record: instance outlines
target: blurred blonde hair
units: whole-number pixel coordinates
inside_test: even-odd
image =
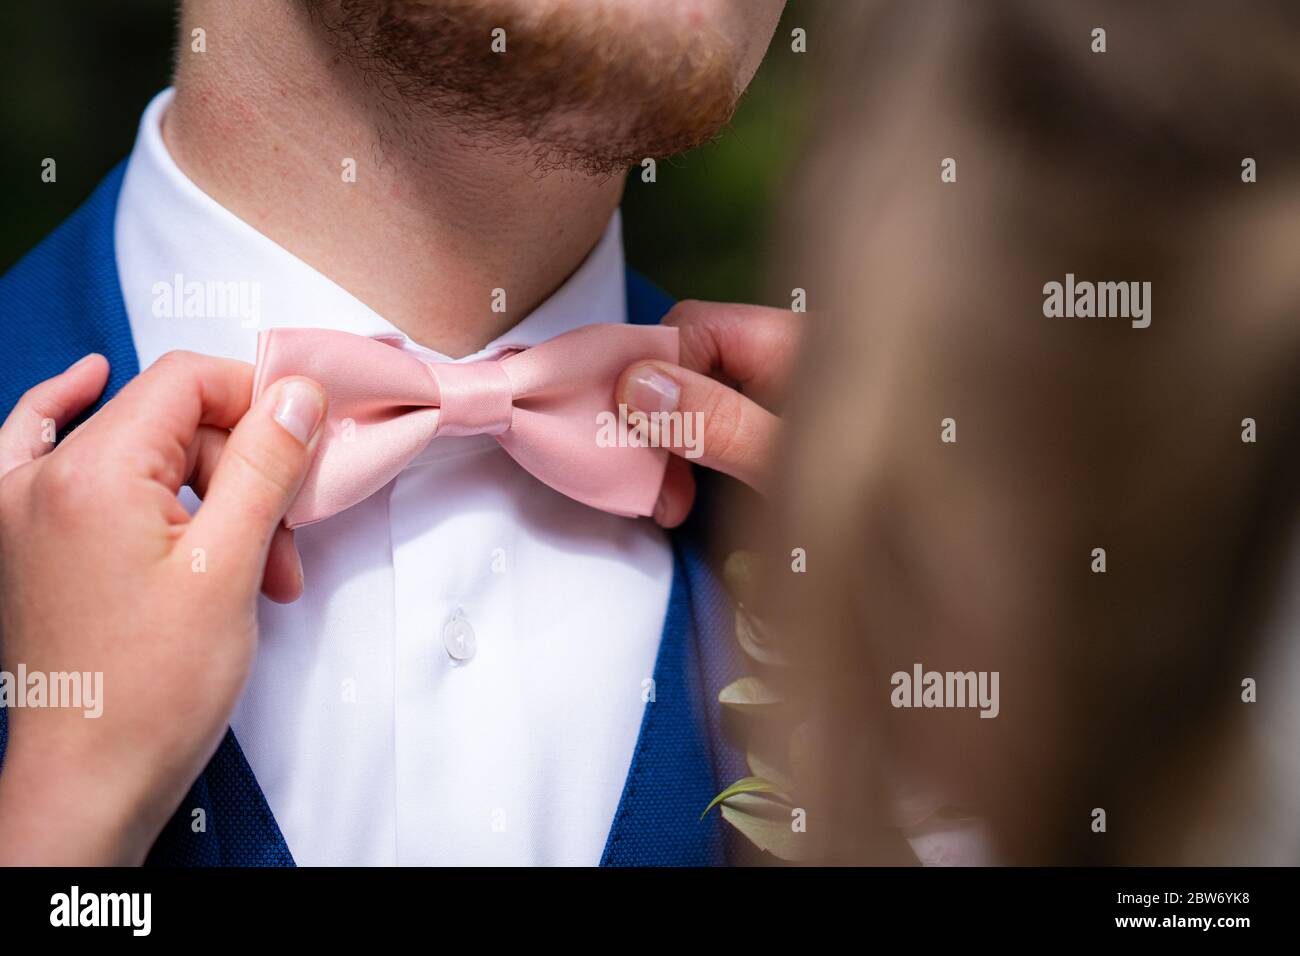
[[[1300,849],[1268,828],[1300,808],[1259,806],[1257,751],[1239,745],[1250,725],[1293,721],[1285,689],[1258,668],[1287,532],[1296,524],[1300,328],[1300,9],[1281,0],[1251,4],[900,0],[829,6],[823,111],[773,271],[782,289],[804,285],[816,310],[792,411],[774,553],[807,548],[807,574],[777,568],[767,612],[799,669],[789,675],[823,728],[821,771],[809,793],[809,832],[824,862],[892,862],[900,787],[970,808],[989,823],[1000,860],[1035,863],[1281,862]],[[1000,671],[1001,714],[890,708],[890,675],[919,661],[927,670]],[[1082,280],[1151,281],[1153,324],[1142,330],[1119,318],[1044,318],[1043,285],[1070,272]],[[1243,677],[1260,681],[1260,703],[1241,703]],[[1242,183],[1243,158],[1258,162],[1259,183]],[[942,159],[957,160],[957,182],[940,182]],[[940,420],[955,419],[957,442],[940,442]],[[1093,27],[1107,30],[1107,52],[1091,52]],[[1093,808],[1107,810],[1107,832],[1092,833]],[[1107,572],[1092,573],[1092,549],[1105,548]],[[1242,442],[1242,419],[1257,422],[1258,442]]]

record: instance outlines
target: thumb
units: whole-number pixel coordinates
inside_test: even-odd
[[[326,406],[326,397],[319,385],[307,378],[290,377],[273,384],[247,412],[230,434],[208,484],[205,496],[186,533],[186,545],[206,548],[212,562],[232,572],[253,592],[259,588],[271,539],[299,489],[316,450]]]
[[[656,362],[634,364],[623,373],[617,390],[620,400],[630,408],[647,414],[664,413],[699,414],[703,436],[693,448],[669,447],[673,454],[689,458],[693,463],[728,474],[761,493],[766,490],[771,462],[780,432],[780,419],[741,393],[705,375],[669,363]]]

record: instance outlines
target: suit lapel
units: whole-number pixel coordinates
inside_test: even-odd
[[[85,204],[0,280],[0,302],[10,319],[3,334],[4,356],[0,364],[0,417],[6,415],[27,388],[60,372],[91,350],[104,354],[110,362],[110,378],[96,409],[140,371],[116,267],[114,232],[117,204],[126,164],[121,163],[105,178]],[[221,744],[152,849],[146,863],[164,865],[292,865],[293,859],[234,735],[228,730]],[[7,742],[7,714],[0,708],[0,762]]]
[[[109,173],[88,200],[68,219],[0,280],[0,299],[10,317],[3,334],[4,357],[0,364],[0,408],[6,414],[30,386],[56,375],[85,354],[97,350],[110,361],[110,378],[96,409],[138,373],[138,364],[117,273],[114,245],[114,226],[117,200],[126,166],[122,162]]]
[[[294,866],[294,860],[248,763],[232,731],[228,729],[217,751],[155,843],[146,860],[149,866]]]
[[[669,865],[721,865],[727,862],[734,837],[716,812],[701,820],[701,812],[724,786],[745,774],[743,755],[724,738],[718,691],[741,674],[742,660],[733,634],[734,609],[702,547],[708,509],[703,497],[687,526],[673,534],[674,576],[654,678],[654,699],[648,701],[629,773],[601,862],[606,866]],[[628,320],[637,324],[657,324],[673,301],[639,275],[628,272]]]
[[[723,738],[717,693],[738,672],[739,664],[731,650],[736,644],[728,632],[732,614],[731,605],[699,548],[687,535],[674,539],[674,580],[654,675],[653,698],[648,701],[629,773],[601,862],[605,866],[707,866],[727,863],[729,839],[717,812],[701,820],[701,812],[726,783],[743,775],[743,758]]]

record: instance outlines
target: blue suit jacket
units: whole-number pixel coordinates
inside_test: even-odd
[[[717,692],[739,672],[731,606],[701,549],[697,530],[674,533],[674,580],[654,675],[655,701],[647,703],[629,773],[601,860],[602,865],[715,865],[727,862],[727,847],[734,842],[715,813],[700,822],[699,815],[717,791],[744,773],[743,756],[723,739]],[[139,371],[116,268],[114,225],[124,163],[111,172],[83,206],[0,280],[0,313],[6,317],[0,339],[0,419],[8,412],[27,388],[58,373],[86,353],[97,350],[110,360],[111,373],[101,404]],[[147,862],[162,865],[293,865],[292,855],[233,733],[228,730],[222,744],[154,845]],[[664,294],[631,271],[627,275],[629,321],[656,324],[672,304]],[[7,738],[6,713],[0,708],[0,762]],[[207,825],[197,834],[190,825],[200,807]]]

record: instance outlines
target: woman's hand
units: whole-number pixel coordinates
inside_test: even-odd
[[[776,414],[791,373],[802,328],[801,317],[791,311],[757,306],[685,301],[676,305],[663,321],[680,329],[682,366],[659,362],[634,364],[624,371],[616,393],[628,408],[648,413],[661,412],[703,413],[703,433],[698,457],[686,458],[687,448],[674,446],[654,516],[657,523],[669,529],[684,521],[694,501],[695,487],[690,462],[726,473],[762,493],[766,488],[782,423]]]
[[[0,428],[0,659],[8,672],[102,674],[101,716],[85,716],[86,708],[12,707],[0,786],[0,862],[14,864],[139,863],[219,744],[252,663],[257,635],[255,603],[260,585],[273,597],[290,600],[302,591],[301,571],[290,535],[279,524],[309,465],[324,412],[324,392],[308,379],[283,379],[249,409],[253,369],[245,363],[179,352],[162,357],[54,449],[52,434],[97,398],[108,376],[107,360],[94,354],[26,393]],[[187,483],[204,501],[192,518],[176,498]]]

